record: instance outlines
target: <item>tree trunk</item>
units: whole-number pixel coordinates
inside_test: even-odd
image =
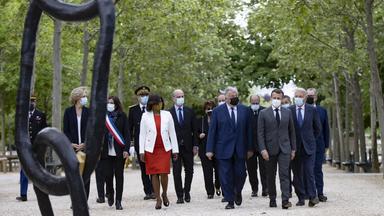
[[[61,83],[62,75],[61,52],[61,30],[62,22],[55,19],[54,24],[54,32],[53,47],[54,51],[53,55],[54,73],[52,87],[53,85],[52,98],[52,126],[57,128],[57,129],[61,130],[61,103],[62,97],[61,99],[62,87]]]
[[[348,161],[353,158],[350,158],[351,151],[350,146],[350,127],[351,123],[350,118],[350,105],[351,107],[350,99],[350,95],[351,91],[350,87],[350,81],[349,77],[348,72],[344,71],[345,79],[345,121],[344,128],[345,126],[344,133],[344,151],[345,155],[344,156],[346,160],[347,161]],[[356,158],[356,152],[354,149],[354,154]],[[357,145],[357,149],[358,151],[358,147]]]
[[[334,152],[333,150],[334,157],[334,161],[335,163],[340,165],[342,160],[342,156],[341,145],[339,133],[340,133],[340,127],[338,127],[339,123],[339,119],[337,115],[337,108],[335,108],[339,105],[338,94],[338,83],[336,80],[336,75],[337,74],[333,73],[333,86],[335,102],[333,109],[332,116],[332,122],[333,128],[334,134],[333,132],[334,138],[333,136],[334,146]],[[340,168],[341,166],[337,167]]]
[[[367,26],[367,50],[370,62],[371,76],[372,83],[374,95],[376,100],[376,106],[378,114],[380,131],[381,136],[382,156],[384,156],[384,147],[383,149],[384,141],[384,103],[382,89],[382,84],[378,69],[377,61],[377,57],[375,49],[374,37],[373,16],[372,11],[373,13],[373,0],[365,0],[365,10]],[[384,175],[384,167],[382,170]],[[382,161],[383,164],[383,158]]]
[[[378,172],[380,171],[380,167],[378,159],[377,139],[377,117],[376,104],[373,89],[373,85],[370,85],[370,109],[371,117],[370,115],[371,129],[371,137],[372,157],[371,159],[372,163],[372,171],[374,172]]]
[[[5,153],[5,139],[6,135],[5,130],[6,125],[5,124],[5,115],[4,104],[4,100],[2,95],[0,95],[0,102],[1,118],[1,145],[2,155],[6,154]]]
[[[346,160],[345,155],[346,155],[345,148],[344,143],[345,145],[343,134],[343,129],[341,111],[340,97],[339,86],[339,79],[334,71],[333,76],[334,85],[335,99],[335,104],[336,114],[338,133],[339,144],[340,154],[340,161],[342,162]]]
[[[83,44],[83,56],[82,67],[81,82],[81,86],[85,86],[86,85],[87,77],[88,66],[89,52],[89,45],[90,37],[88,29],[88,24],[86,21],[84,24]]]
[[[125,58],[125,53],[124,48],[120,48],[119,53],[120,62],[119,65],[118,84],[117,89],[118,89],[117,94],[118,92],[118,96],[122,103],[124,102],[123,86],[124,84],[124,76]]]

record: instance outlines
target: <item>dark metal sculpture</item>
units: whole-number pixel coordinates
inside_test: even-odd
[[[97,162],[100,152],[105,120],[109,69],[111,56],[115,23],[115,12],[113,0],[95,0],[79,5],[74,5],[61,2],[57,0],[31,0],[27,16],[25,22],[21,54],[20,80],[17,99],[16,116],[16,135],[15,139],[19,158],[25,172],[28,177],[34,184],[40,210],[42,215],[54,215],[48,195],[70,195],[74,215],[84,216],[89,215],[88,207],[83,182],[88,182]],[[36,36],[39,23],[43,11],[57,19],[65,21],[84,21],[100,16],[100,34],[94,61],[91,93],[90,116],[87,124],[86,139],[86,156],[85,167],[82,177],[79,172],[79,164],[70,142],[66,136],[55,128],[46,128],[38,134],[34,143],[30,142],[28,131],[28,112],[32,72],[34,63]],[[51,146],[57,153],[63,165],[65,172],[65,177],[55,176],[44,169],[44,157],[47,146]]]

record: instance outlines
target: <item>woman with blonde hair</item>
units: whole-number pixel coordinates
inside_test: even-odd
[[[71,91],[70,100],[72,105],[65,110],[63,120],[63,131],[70,141],[75,152],[84,151],[85,149],[85,143],[84,145],[85,137],[86,127],[88,119],[88,115],[89,111],[87,107],[88,101],[87,94],[88,96],[88,88],[83,86],[75,88]],[[88,181],[84,186],[86,191],[87,197],[89,196],[89,190],[90,184]]]

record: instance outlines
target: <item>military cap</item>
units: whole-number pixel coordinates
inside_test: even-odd
[[[138,87],[135,91],[136,96],[137,95],[142,92],[144,91],[145,92],[150,92],[150,88],[146,86],[142,86]]]

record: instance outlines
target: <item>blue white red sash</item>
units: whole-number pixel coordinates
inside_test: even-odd
[[[117,128],[112,118],[107,115],[106,116],[106,126],[108,130],[113,137],[116,142],[122,147],[125,147],[125,142],[123,137]]]

